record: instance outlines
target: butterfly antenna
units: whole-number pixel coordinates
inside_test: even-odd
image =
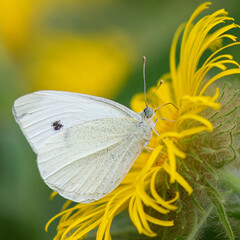
[[[160,106],[153,110],[156,112],[159,108],[160,108],[167,105],[173,105],[171,106],[175,107],[175,109],[179,111],[179,108],[173,103],[169,102],[167,103],[166,103]]]
[[[159,84],[151,96],[148,102],[149,103],[152,99],[155,94],[162,84],[163,82],[163,80],[160,80]]]
[[[144,86],[144,90],[145,102],[146,106],[148,106],[147,102],[146,93],[146,85],[145,72],[146,58],[147,57],[143,56],[143,74]]]

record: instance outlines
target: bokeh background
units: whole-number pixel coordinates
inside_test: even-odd
[[[169,52],[174,32],[181,23],[186,21],[197,6],[204,2],[199,0],[160,0],[156,1],[126,0],[119,1],[115,0],[50,0],[0,0],[0,164],[0,240],[46,240],[54,238],[56,224],[50,227],[49,233],[45,233],[44,228],[46,222],[53,216],[58,213],[64,201],[59,195],[53,201],[49,201],[50,190],[41,179],[37,168],[36,157],[14,120],[11,110],[14,100],[22,95],[38,90],[49,89],[71,91],[90,94],[110,98],[128,106],[132,97],[135,93],[143,91],[142,68],[142,56],[147,56],[146,75],[148,87],[154,85],[162,74],[169,71]],[[240,0],[216,0],[211,7],[211,11],[224,7],[239,25],[240,23]],[[204,239],[215,239],[208,228]],[[235,55],[240,56],[240,49],[234,49]]]

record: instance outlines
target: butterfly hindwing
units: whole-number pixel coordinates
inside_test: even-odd
[[[140,154],[142,147],[146,141],[137,136],[139,129],[139,122],[131,118],[107,118],[90,121],[72,127],[52,137],[39,149],[38,160],[38,166],[42,177],[47,184],[65,198],[70,199],[76,202],[90,202],[101,198],[118,186],[131,167],[138,155]]]

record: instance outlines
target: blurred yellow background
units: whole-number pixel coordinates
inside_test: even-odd
[[[11,111],[14,100],[22,95],[38,90],[48,89],[72,91],[106,97],[116,100],[128,106],[131,98],[135,93],[143,91],[142,68],[142,56],[147,56],[146,75],[148,88],[156,83],[159,77],[169,70],[168,64],[171,42],[175,31],[182,22],[186,21],[197,6],[204,1],[180,0],[139,1],[95,0],[10,0],[6,1],[0,0],[0,148],[0,239],[29,240],[53,239],[54,233],[54,225],[50,227],[50,233],[44,233],[44,227],[47,220],[58,212],[64,200],[58,196],[52,202],[48,200],[51,191],[42,181],[38,172],[35,156],[14,120]],[[219,0],[212,3],[211,11],[224,7],[229,13],[240,25],[240,0]]]

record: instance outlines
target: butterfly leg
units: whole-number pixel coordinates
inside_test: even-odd
[[[172,120],[160,117],[158,117],[157,120],[160,119],[167,121],[176,122],[176,120]],[[155,120],[155,122],[156,122],[156,121]]]
[[[160,117],[157,117],[157,118],[154,123],[152,128],[155,133],[159,136],[159,134],[155,128],[156,124],[158,120],[159,119],[167,121],[176,122],[176,120],[171,120]]]
[[[159,137],[159,134],[157,130],[155,128],[157,122],[160,117],[157,117],[157,118],[154,123],[152,129]]]
[[[159,132],[153,127],[152,129],[157,135],[158,136],[159,136]]]
[[[155,148],[145,147],[144,147],[147,151],[151,153],[154,149]]]
[[[146,141],[143,147],[145,149],[149,152],[152,152],[154,149],[146,146],[150,143],[149,142],[148,140],[147,143]]]

